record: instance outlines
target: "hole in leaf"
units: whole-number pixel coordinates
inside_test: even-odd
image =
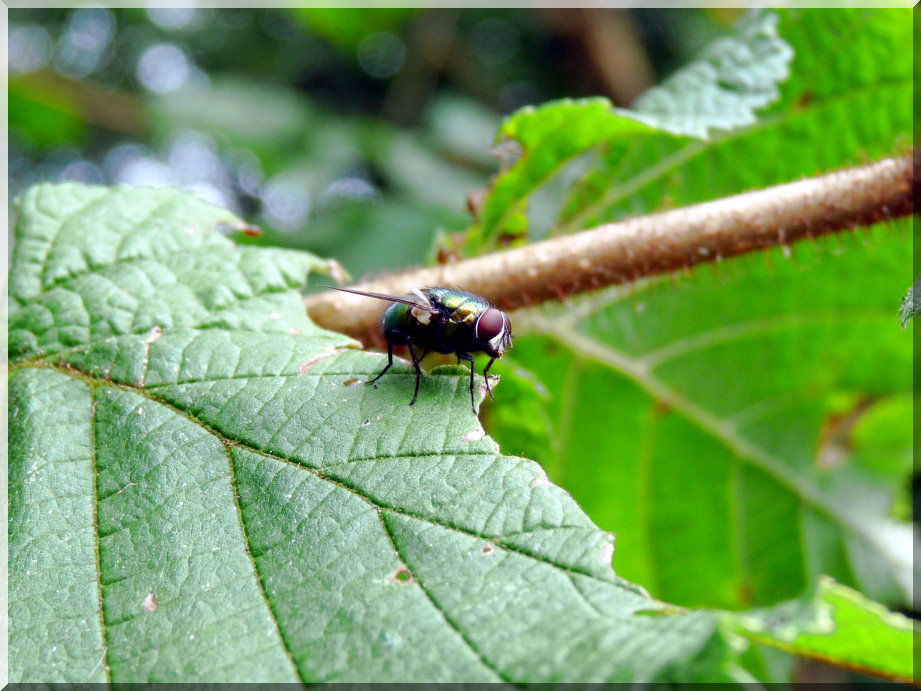
[[[394,572],[392,577],[394,582],[402,585],[406,585],[415,582],[411,572],[405,567],[400,567]]]

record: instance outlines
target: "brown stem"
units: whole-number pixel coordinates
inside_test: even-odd
[[[536,8],[536,14],[566,47],[565,55],[577,55],[582,59],[565,61],[563,67],[570,73],[568,77],[580,83],[589,92],[607,95],[616,105],[627,107],[638,96],[655,83],[655,75],[630,14],[626,9],[557,7],[553,8]]]
[[[414,288],[443,285],[460,287],[482,295],[506,311],[653,275],[830,233],[908,215],[913,211],[913,169],[911,156],[903,156],[709,202],[609,224],[585,231],[452,264],[411,271],[354,286],[359,290],[400,295]],[[306,299],[307,311],[318,325],[354,336],[369,346],[381,346],[380,318],[384,305],[379,301],[330,290]]]
[[[144,131],[143,106],[140,98],[123,91],[109,89],[85,80],[70,79],[46,68],[11,80],[16,86],[17,90],[28,98],[49,108],[78,115],[91,124],[125,134],[138,136]]]

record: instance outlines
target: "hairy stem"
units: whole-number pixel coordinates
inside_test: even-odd
[[[913,213],[913,161],[909,155],[683,208],[630,219],[461,262],[410,271],[355,286],[358,290],[398,295],[407,293],[414,288],[444,285],[461,287],[481,295],[508,311],[665,272],[685,269],[694,265],[863,226]],[[383,306],[379,301],[330,290],[306,299],[307,310],[318,325],[354,336],[369,346],[381,346],[379,324]]]

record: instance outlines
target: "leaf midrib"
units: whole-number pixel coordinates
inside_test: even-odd
[[[296,663],[289,643],[280,624],[278,615],[265,589],[264,580],[257,561],[253,553],[240,502],[236,472],[234,465],[231,446],[222,439],[222,447],[228,463],[228,469],[234,510],[238,518],[240,528],[243,539],[243,547],[251,566],[260,594],[272,620],[284,653],[288,660],[292,669],[302,683],[306,682],[298,664]]]
[[[97,437],[96,433],[97,419],[97,403],[94,387],[89,387],[90,401],[90,426],[93,485],[93,522],[95,569],[97,576],[97,595],[99,606],[99,617],[103,651],[102,656],[102,663],[107,682],[111,685],[112,677],[108,657],[108,626],[106,621],[103,594],[98,508],[99,504],[98,483],[99,476],[97,458]]]

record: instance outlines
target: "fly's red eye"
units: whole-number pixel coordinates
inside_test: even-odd
[[[476,324],[475,335],[478,340],[487,342],[492,340],[502,332],[505,326],[505,318],[503,313],[499,310],[494,308],[490,308],[483,313],[479,318]]]

